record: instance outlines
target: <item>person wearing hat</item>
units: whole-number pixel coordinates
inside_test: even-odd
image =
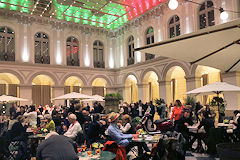
[[[123,146],[127,146],[129,144],[129,140],[127,139],[131,139],[134,135],[130,134],[123,134],[120,130],[117,124],[119,119],[120,114],[112,112],[111,114],[110,112],[109,118],[108,116],[110,124],[108,128],[108,136],[110,136],[118,145]]]
[[[139,143],[131,141],[128,140],[131,140],[133,138],[137,138],[137,135],[135,134],[123,134],[117,124],[118,123],[120,114],[112,112],[111,114],[110,112],[109,118],[110,124],[108,128],[108,136],[110,136],[118,145],[123,146],[125,147],[126,151],[127,154],[131,149],[132,148],[136,146],[138,147],[138,153],[140,156],[143,152],[143,147],[146,152],[150,151],[143,143]]]

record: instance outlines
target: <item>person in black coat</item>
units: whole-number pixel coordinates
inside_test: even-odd
[[[75,148],[73,147],[76,147],[73,140],[72,139],[62,135],[58,135],[56,132],[52,132],[47,135],[45,140],[41,142],[37,149],[36,159],[39,160],[77,160],[79,159],[75,151]]]
[[[97,114],[93,116],[93,122],[90,123],[88,129],[87,136],[89,141],[87,142],[90,144],[94,143],[95,142],[100,142],[102,143],[106,141],[101,137],[105,135],[105,127],[102,125],[105,125],[101,123],[104,123],[100,121],[100,117],[99,114]]]
[[[26,134],[27,125],[24,124],[25,118],[25,117],[21,115],[17,117],[18,122],[15,122],[13,125],[11,131],[10,129],[11,141],[23,141],[27,140],[27,132]]]

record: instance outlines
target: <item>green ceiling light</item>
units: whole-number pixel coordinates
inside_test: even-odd
[[[0,0],[0,8],[5,8],[6,6],[6,4],[2,3],[7,1],[5,0]]]

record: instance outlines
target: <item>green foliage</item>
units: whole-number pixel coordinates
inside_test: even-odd
[[[219,113],[224,113],[225,111],[226,106],[226,102],[224,101],[222,97],[212,97],[214,98],[210,101],[209,105],[210,103],[210,106],[218,106]]]
[[[190,96],[186,96],[188,97],[184,99],[186,105],[190,105],[194,108],[196,104],[196,102],[195,98],[194,98]]]
[[[111,94],[107,94],[106,93],[105,98],[114,98],[119,100],[123,100],[123,98],[121,94],[119,93],[109,93]]]
[[[165,100],[161,98],[159,99],[156,98],[155,101],[155,103],[159,105],[164,104],[165,104]]]

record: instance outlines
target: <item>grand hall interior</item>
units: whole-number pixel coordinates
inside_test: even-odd
[[[240,158],[240,0],[0,0],[0,159],[7,160],[88,160],[92,159],[117,160],[151,160],[236,160]]]

